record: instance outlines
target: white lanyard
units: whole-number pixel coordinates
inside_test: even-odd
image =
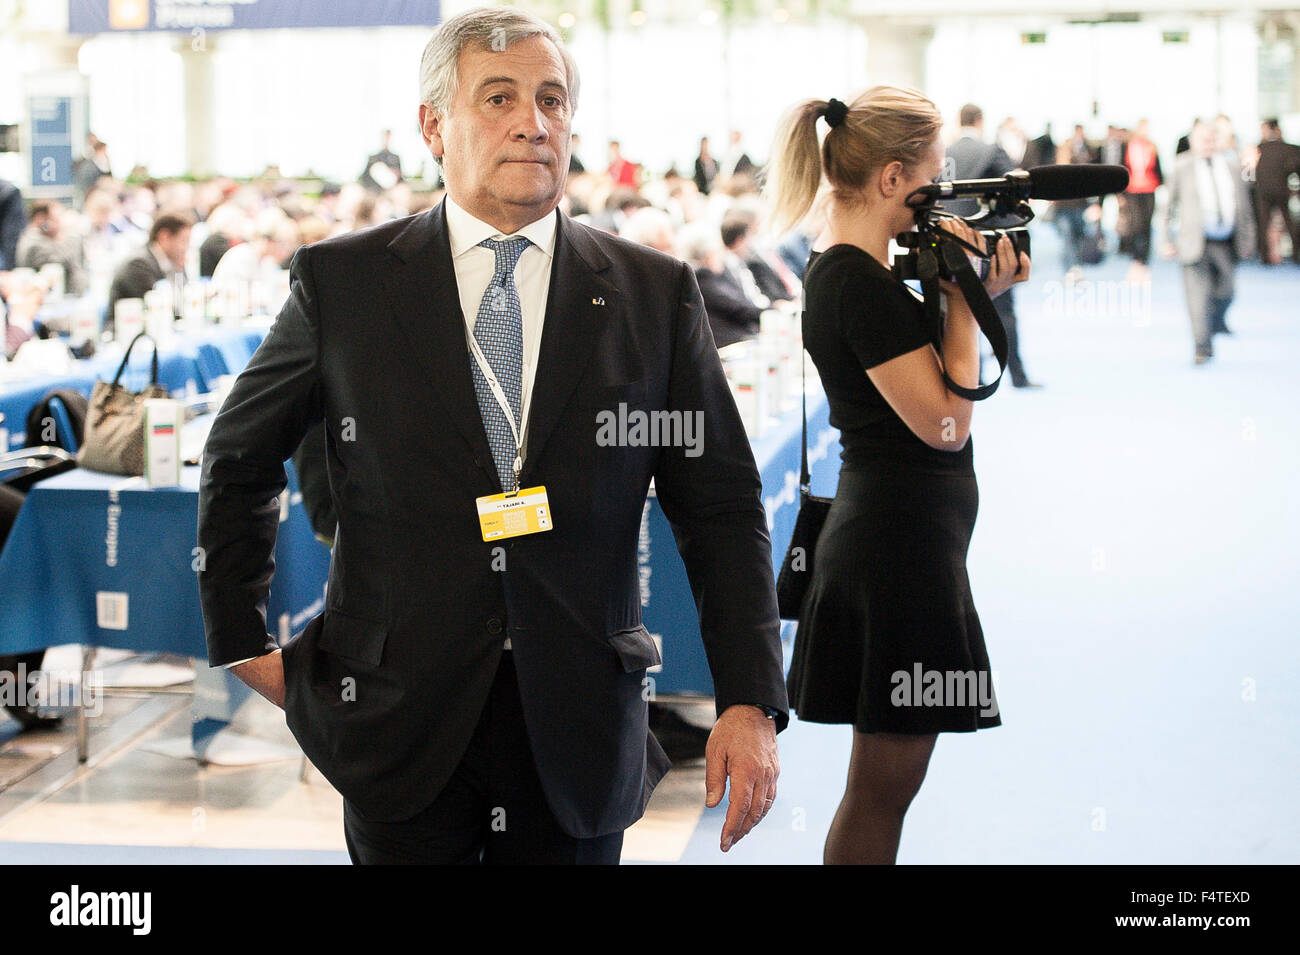
[[[475,336],[471,332],[469,339],[471,353],[486,381],[491,392],[504,414],[510,427],[516,448],[516,453],[512,467],[514,479],[514,489],[503,489],[509,494],[517,494],[519,490],[519,478],[522,467],[522,445],[519,430],[507,397],[496,376],[492,370]]]

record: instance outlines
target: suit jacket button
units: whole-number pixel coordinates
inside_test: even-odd
[[[496,617],[492,617],[486,621],[485,627],[488,633],[495,635],[501,633],[503,629],[502,621]]]

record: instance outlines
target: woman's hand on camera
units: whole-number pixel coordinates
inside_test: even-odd
[[[995,298],[1007,290],[1013,285],[1028,280],[1031,263],[1028,254],[1021,252],[1018,256],[1010,238],[1004,235],[999,240],[989,261],[989,271],[984,281],[985,288],[991,298]]]
[[[986,247],[985,238],[982,234],[962,220],[958,219],[946,219],[939,223],[939,228],[979,250],[984,251]],[[940,287],[942,292],[948,299],[964,302],[964,298],[959,288],[955,283],[940,279]]]

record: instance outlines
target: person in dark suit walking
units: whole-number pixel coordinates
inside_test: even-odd
[[[961,126],[958,137],[946,150],[952,179],[980,179],[1001,177],[1017,166],[999,145],[984,141],[983,111],[976,105],[967,104],[961,108],[959,119]],[[1013,290],[1009,288],[992,300],[1007,334],[1008,350],[1007,369],[1014,387],[1036,389],[1042,387],[1028,378],[1019,350],[1018,329]],[[963,216],[975,215],[980,207],[975,199],[945,200],[944,208]]]
[[[1300,176],[1300,146],[1284,142],[1278,119],[1270,119],[1261,124],[1261,137],[1255,169],[1255,179],[1258,219],[1258,239],[1261,263],[1272,264],[1268,241],[1268,232],[1275,209],[1281,216],[1284,227],[1291,240],[1293,260],[1300,265],[1300,228],[1291,215],[1289,205],[1292,189],[1289,180],[1292,175]]]
[[[624,830],[638,819],[669,764],[647,727],[648,668],[662,662],[658,645],[642,624],[636,542],[651,479],[691,578],[719,713],[706,748],[707,804],[716,806],[731,785],[721,849],[747,833],[773,805],[777,775],[776,732],[788,722],[771,555],[757,468],[715,350],[694,275],[677,259],[577,223],[560,212],[579,82],[576,65],[552,26],[514,7],[465,10],[438,27],[421,65],[420,128],[448,183],[444,201],[428,212],[303,248],[292,261],[292,295],[217,416],[206,446],[199,504],[200,586],[211,665],[226,666],[278,706],[306,755],[343,795],[347,847],[354,862],[618,862]],[[284,462],[315,421],[323,421],[336,527],[325,609],[281,649],[266,632],[265,612],[278,510],[268,506],[285,485]],[[632,430],[616,423],[652,416],[662,427]]]

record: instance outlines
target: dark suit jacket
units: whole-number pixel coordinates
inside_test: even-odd
[[[144,248],[131,257],[122,262],[114,276],[110,287],[106,315],[104,324],[106,329],[112,329],[114,325],[116,302],[121,299],[143,298],[144,294],[152,289],[166,275],[147,244]]]
[[[22,196],[18,188],[6,181],[0,179],[0,270],[11,270],[17,267],[17,245],[26,223],[26,218]]]
[[[756,335],[760,326],[761,309],[749,300],[742,289],[726,272],[716,273],[702,266],[695,270],[695,277],[706,307],[708,320],[716,346],[720,348]]]
[[[946,152],[953,165],[952,178],[960,180],[994,178],[1002,176],[1017,166],[998,144],[984,142],[971,136],[965,136],[951,144]],[[945,209],[961,216],[972,216],[980,209],[977,199],[946,199],[941,203]]]
[[[1288,181],[1289,175],[1300,175],[1300,147],[1281,140],[1270,140],[1259,143],[1259,158],[1256,170],[1256,187],[1260,195],[1272,198],[1282,198],[1288,196],[1291,190]]]
[[[293,259],[291,296],[218,415],[207,441],[199,504],[199,541],[207,556],[199,582],[212,666],[272,650],[264,618],[285,461],[313,422],[323,418],[336,530],[325,610],[285,646],[286,720],[307,756],[367,819],[408,819],[437,797],[468,745],[509,635],[532,753],[552,811],[567,832],[582,838],[622,830],[637,819],[669,763],[648,729],[645,671],[661,657],[642,620],[636,543],[651,477],[692,583],[720,712],[736,702],[787,709],[768,533],[754,458],[723,375],[693,272],[677,259],[560,217],[520,486],[546,486],[555,529],[497,544],[482,542],[474,499],[501,491],[473,387],[443,204],[431,211],[303,248]],[[598,441],[599,413],[677,411],[703,419],[703,454],[690,456],[690,447],[609,446]]]
[[[697,156],[694,162],[693,180],[699,192],[706,195],[710,192],[712,184],[718,172],[718,163],[715,158],[710,157],[707,165],[701,156]]]

